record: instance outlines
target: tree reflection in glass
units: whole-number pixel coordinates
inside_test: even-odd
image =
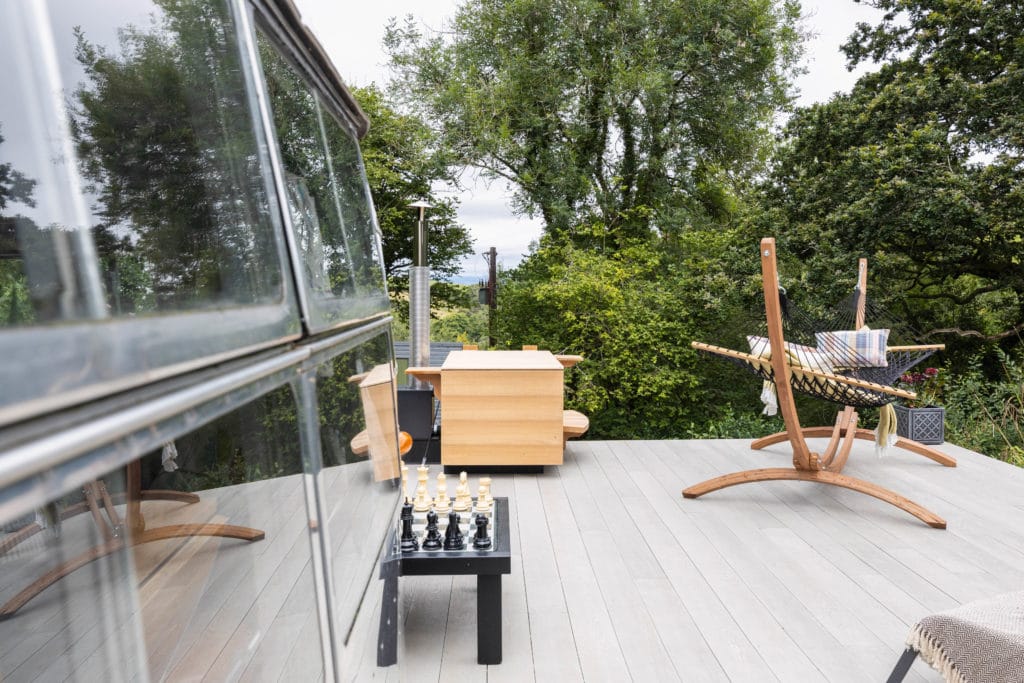
[[[281,279],[269,222],[261,167],[233,30],[225,8],[217,2],[161,2],[166,13],[146,31],[127,25],[119,31],[118,54],[91,41],[81,28],[75,28],[75,56],[88,78],[74,93],[78,105],[73,114],[73,131],[84,174],[97,198],[95,209],[102,221],[93,229],[116,310],[129,311],[195,308],[221,302],[254,303],[272,300],[278,295]]]
[[[260,56],[267,84],[278,142],[286,172],[291,217],[305,264],[307,285],[315,297],[360,298],[383,294],[383,272],[377,228],[357,142],[352,133],[336,119],[312,89],[261,33],[258,37]]]
[[[6,215],[8,203],[19,202],[29,206],[36,206],[32,196],[36,181],[27,177],[8,163],[3,163],[2,149],[4,138],[0,128],[0,326],[32,322],[34,315],[29,295],[28,284],[18,243],[19,224],[23,233],[30,229],[36,229],[30,220],[23,217]]]

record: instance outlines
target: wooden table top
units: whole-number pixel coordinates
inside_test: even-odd
[[[494,351],[451,351],[441,368],[444,371],[459,370],[562,370],[563,366],[550,351],[528,351],[496,350]]]

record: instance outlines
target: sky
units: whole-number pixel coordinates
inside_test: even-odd
[[[386,0],[352,3],[335,0],[294,0],[304,20],[325,48],[343,79],[350,85],[363,86],[373,83],[383,86],[389,79],[386,54],[382,44],[386,25],[390,18],[411,15],[420,25],[436,30],[443,28],[446,20],[454,15],[460,0]],[[882,12],[850,0],[803,0],[805,30],[812,33],[803,59],[807,72],[795,83],[800,93],[796,104],[805,105],[826,101],[836,91],[848,92],[865,67],[851,73],[846,70],[844,57],[838,49],[860,20],[875,24]],[[463,276],[486,278],[487,266],[481,255],[493,246],[497,249],[499,265],[514,267],[528,251],[529,244],[541,235],[540,221],[513,215],[508,200],[510,193],[504,182],[480,180],[458,195],[460,202],[459,218],[475,239],[475,253],[463,262]]]

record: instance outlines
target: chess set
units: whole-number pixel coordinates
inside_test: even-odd
[[[408,466],[402,465],[403,504],[398,529],[398,544],[402,555],[443,551],[462,551],[485,552],[495,548],[490,532],[495,522],[495,502],[490,492],[491,477],[480,477],[476,498],[472,496],[466,472],[461,472],[452,498],[448,495],[447,478],[443,470],[436,477],[435,495],[431,497],[428,490],[430,476],[429,467],[423,464],[417,468],[417,483],[414,496],[410,498],[408,491]]]

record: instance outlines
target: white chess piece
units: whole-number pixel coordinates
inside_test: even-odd
[[[432,502],[427,490],[427,481],[429,473],[429,468],[425,466],[420,466],[417,468],[418,476],[418,480],[415,498],[413,502],[413,508],[414,512],[425,512],[430,509]]]
[[[487,503],[489,507],[493,508],[494,499],[491,493],[491,487],[492,481],[491,477],[481,477],[480,482],[481,488],[485,489],[485,495]]]
[[[472,500],[468,482],[468,474],[464,471],[460,473],[459,484],[457,484],[455,501],[453,507],[456,512],[467,512],[471,510],[472,506]]]
[[[437,477],[437,495],[434,501],[434,506],[435,510],[439,516],[446,516],[450,510],[450,500],[447,493],[446,476],[442,470]]]
[[[478,490],[478,496],[476,504],[475,511],[477,513],[489,514],[491,511],[491,504],[488,499],[488,493],[485,485],[481,484]]]

